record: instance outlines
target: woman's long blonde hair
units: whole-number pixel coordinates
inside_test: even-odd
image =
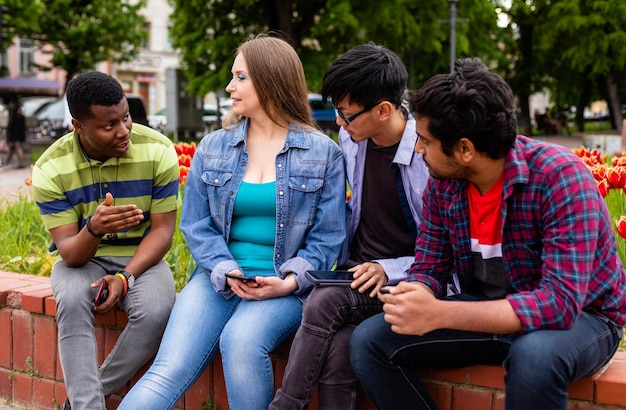
[[[287,42],[279,38],[266,35],[260,35],[245,42],[239,46],[236,54],[241,54],[245,59],[250,77],[256,91],[261,106],[271,120],[280,125],[289,124],[295,124],[316,129],[308,99],[308,91],[303,66],[294,48]],[[233,128],[244,119],[230,113],[225,118],[223,123],[224,129]]]

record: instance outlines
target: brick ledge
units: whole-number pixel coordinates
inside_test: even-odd
[[[57,355],[56,326],[54,320],[56,304],[51,291],[48,278],[0,271],[0,396],[42,410],[55,409],[67,398]],[[503,367],[478,365],[447,370],[421,370],[416,373],[422,378],[442,409],[459,410],[504,409],[504,371]],[[626,408],[626,352],[617,352],[611,361],[602,369],[593,375],[573,383],[569,388],[570,410],[593,410]],[[176,409],[201,409],[205,401],[211,398],[220,409],[228,408],[220,360],[215,360],[177,405]],[[100,362],[110,352],[127,320],[126,315],[121,311],[114,311],[96,318],[96,333]],[[288,354],[288,344],[272,354],[276,387],[280,386]],[[360,392],[358,410],[374,410],[373,404]],[[116,409],[121,396],[112,396],[107,403],[109,409]],[[124,394],[147,368],[147,364],[119,394]],[[318,409],[316,397],[309,408]]]

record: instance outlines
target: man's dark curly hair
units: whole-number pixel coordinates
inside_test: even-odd
[[[392,51],[382,46],[371,43],[355,46],[340,56],[332,62],[323,79],[321,94],[324,101],[329,95],[334,105],[336,105],[347,97],[350,104],[356,103],[366,107],[372,107],[382,101],[389,101],[398,108],[401,106],[406,88],[408,74],[406,68],[399,57]]]
[[[483,152],[493,159],[503,158],[513,145],[517,132],[517,122],[512,91],[504,79],[490,70],[477,58],[457,59],[454,72],[450,74],[439,74],[426,81],[424,85],[409,97],[410,109],[416,118],[426,117],[430,119],[428,130],[433,136],[441,141],[442,151],[448,156],[452,155],[456,143],[462,138],[468,138],[479,152]]]
[[[119,82],[111,76],[101,72],[95,71],[81,73],[69,81],[66,92],[68,105],[72,117],[80,121],[94,117],[90,106],[95,105],[110,106],[118,104],[126,96]]]

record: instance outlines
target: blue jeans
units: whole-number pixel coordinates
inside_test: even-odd
[[[157,350],[175,298],[175,286],[171,272],[166,262],[162,260],[139,276],[133,286],[118,304],[128,315],[128,322],[115,345],[102,365],[98,367],[97,356],[97,346],[94,328],[95,313],[93,309],[94,289],[89,287],[92,282],[108,273],[124,269],[131,257],[98,257],[79,268],[69,268],[61,261],[54,265],[51,278],[51,285],[57,304],[56,320],[58,329],[59,351],[67,392],[73,410],[105,410],[105,397],[112,394],[129,381],[139,368],[151,359]]]
[[[311,401],[314,389],[318,386],[319,408],[327,410],[348,410],[356,408],[357,381],[349,361],[349,344],[354,327],[365,319],[382,311],[382,304],[378,298],[370,298],[368,293],[364,294],[347,287],[322,287],[314,289],[305,302],[302,323],[296,334],[290,350],[289,357],[282,384],[270,406],[270,410],[286,410],[303,409]]]
[[[623,331],[594,314],[583,312],[570,330],[540,330],[518,335],[498,335],[442,329],[431,332],[423,336],[400,335],[393,332],[381,313],[359,324],[353,333],[350,346],[350,359],[353,369],[366,392],[378,409],[437,409],[436,405],[424,386],[414,374],[411,368],[448,368],[479,364],[502,363],[507,372],[505,379],[506,389],[505,406],[507,410],[528,409],[567,409],[568,401],[567,387],[573,382],[596,371],[609,361],[617,348]]]
[[[151,367],[123,399],[119,409],[171,409],[204,371],[217,353],[218,345],[221,353],[230,409],[261,409],[266,410],[273,396],[274,388],[273,370],[269,353],[293,335],[299,326],[302,313],[302,305],[299,299],[292,295],[260,301],[245,301],[236,296],[228,299],[215,291],[207,274],[196,271],[177,298],[157,355]]]

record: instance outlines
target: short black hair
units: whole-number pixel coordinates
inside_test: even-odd
[[[334,60],[328,69],[323,79],[321,94],[324,101],[329,97],[335,105],[347,98],[350,104],[356,103],[366,107],[371,107],[384,100],[392,103],[399,108],[403,102],[408,76],[406,68],[399,57],[392,51],[382,46],[371,43],[355,46]]]
[[[429,117],[428,131],[441,142],[443,152],[450,157],[457,142],[462,138],[468,138],[479,152],[483,152],[493,159],[503,158],[513,145],[517,134],[517,121],[512,90],[503,78],[490,70],[477,58],[456,59],[453,73],[436,75],[425,82],[423,86],[409,97],[409,107],[415,118]]]
[[[110,75],[96,71],[81,73],[69,81],[66,93],[68,105],[72,117],[80,121],[89,118],[94,117],[90,106],[94,105],[111,106],[118,104],[125,96],[123,89],[119,82]]]

